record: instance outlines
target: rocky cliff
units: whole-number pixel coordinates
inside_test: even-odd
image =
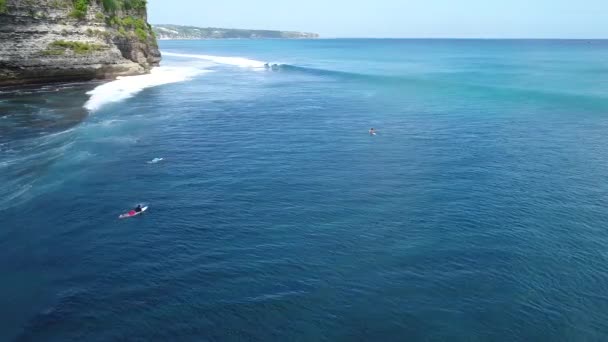
[[[147,21],[146,0],[0,0],[0,85],[95,79],[146,73],[160,62],[160,53],[157,46],[156,38]]]
[[[175,25],[154,25],[153,29],[159,39],[248,39],[310,39],[319,38],[319,34],[313,33],[290,31],[257,30],[237,29],[213,28],[209,28]]]

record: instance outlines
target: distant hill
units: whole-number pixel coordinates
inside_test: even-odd
[[[164,40],[179,39],[308,39],[319,38],[319,34],[312,33],[289,31],[257,30],[235,29],[213,28],[206,28],[190,26],[172,25],[153,25],[153,29],[158,39]]]

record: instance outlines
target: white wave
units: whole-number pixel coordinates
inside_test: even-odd
[[[231,65],[246,68],[250,68],[261,69],[265,68],[266,63],[261,61],[254,60],[241,57],[227,57],[207,55],[189,54],[184,54],[167,52],[163,51],[162,55],[166,56],[197,59],[214,62],[214,63],[219,64]]]
[[[149,164],[155,164],[160,162],[164,160],[164,158],[155,158],[147,162]]]
[[[170,67],[161,66],[152,69],[149,74],[134,76],[120,77],[116,80],[99,86],[87,93],[90,97],[84,107],[90,111],[94,111],[100,109],[103,105],[124,100],[131,97],[145,89],[166,84],[187,81],[200,74],[208,71],[190,67]]]

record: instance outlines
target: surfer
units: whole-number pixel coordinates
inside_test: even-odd
[[[142,212],[142,208],[140,204],[135,208],[133,209],[128,212],[128,216],[133,216],[141,212]]]
[[[369,134],[372,135],[376,135],[376,131],[375,128],[372,128],[369,130]]]
[[[119,218],[119,219],[123,219],[137,216],[145,212],[148,208],[148,206],[141,207],[143,206],[140,204],[135,208],[131,209],[126,213],[120,215]]]

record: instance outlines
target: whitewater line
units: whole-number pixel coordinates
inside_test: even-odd
[[[153,68],[149,74],[120,77],[113,81],[103,84],[86,93],[91,96],[84,106],[88,111],[96,111],[106,104],[118,102],[131,97],[147,88],[173,83],[181,82],[189,80],[196,76],[209,71],[190,67],[166,67],[162,66]]]
[[[180,82],[187,81],[203,73],[211,71],[194,67],[163,66],[153,68],[149,74],[133,76],[118,77],[116,80],[101,85],[86,93],[91,96],[84,106],[88,111],[95,111],[107,104],[122,101],[135,95],[145,89],[161,85]],[[240,57],[229,57],[206,55],[173,53],[162,51],[163,56],[195,59],[202,60],[218,64],[237,66],[237,67],[255,69],[264,69],[266,65],[264,62]]]
[[[185,54],[162,51],[162,56],[167,56],[183,58],[189,58],[203,60],[213,62],[217,64],[231,65],[246,68],[265,68],[266,63],[261,61],[239,57],[228,57],[207,55],[191,54]]]

